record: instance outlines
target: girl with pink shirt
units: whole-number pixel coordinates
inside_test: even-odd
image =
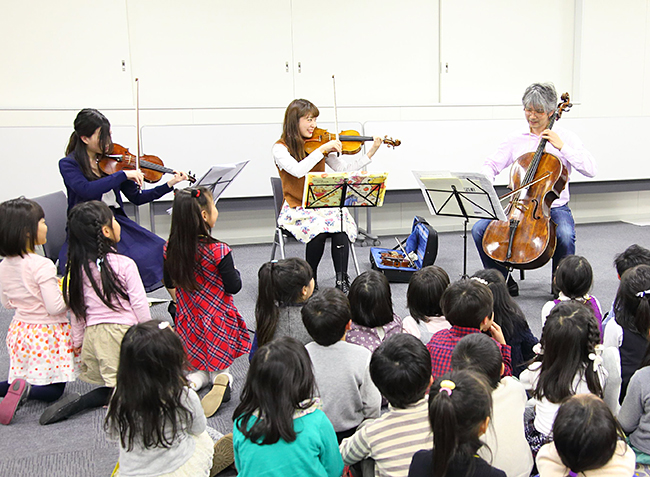
[[[81,354],[81,380],[100,386],[83,395],[76,393],[69,394],[45,410],[39,421],[43,425],[61,421],[83,410],[107,405],[116,383],[116,378],[121,342],[124,335],[131,326],[151,319],[146,293],[135,262],[131,259],[116,252],[116,245],[120,238],[121,228],[107,205],[98,201],[90,201],[79,204],[72,209],[68,218],[69,250],[65,276],[63,282],[63,295],[72,312],[72,335],[75,352]]]
[[[6,340],[10,359],[9,380],[0,382],[0,423],[8,425],[22,401],[32,399],[53,402],[60,398],[64,391],[66,382],[74,381],[78,373],[78,361],[74,356],[71,335],[71,328],[66,315],[67,308],[58,285],[55,265],[48,259],[34,253],[35,246],[45,244],[47,239],[47,229],[42,208],[35,202],[23,197],[0,203],[0,255],[5,257],[0,264],[0,299],[4,307],[16,310],[8,331]]]

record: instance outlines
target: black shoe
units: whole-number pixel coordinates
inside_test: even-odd
[[[511,297],[515,297],[519,295],[519,288],[517,282],[513,279],[512,275],[510,275],[507,282],[507,286],[509,294]]]
[[[338,272],[336,275],[336,283],[335,288],[336,288],[340,290],[346,295],[348,295],[350,287],[349,276],[345,273]]]
[[[82,397],[77,393],[71,393],[51,405],[44,411],[39,420],[40,425],[47,425],[61,421],[75,414],[80,410],[79,405]]]
[[[172,301],[170,301],[168,307],[168,312],[172,318],[172,319],[175,323],[176,312],[177,306],[176,307],[176,302]]]

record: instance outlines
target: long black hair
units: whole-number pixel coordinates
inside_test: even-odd
[[[574,394],[574,381],[577,375],[584,376],[590,392],[602,398],[603,393],[598,374],[589,355],[596,352],[596,347],[600,342],[600,334],[597,322],[590,307],[577,301],[559,302],[551,311],[545,323],[540,341],[544,353],[539,355],[533,361],[541,361],[540,372],[536,386],[531,395],[538,399],[544,398],[553,403],[560,403]]]
[[[492,269],[483,269],[474,273],[473,277],[479,278],[486,281],[488,286],[492,293],[493,301],[494,320],[502,329],[507,344],[511,342],[511,338],[529,327],[524,314],[520,307],[512,298],[509,294],[504,277],[498,270]]]
[[[125,286],[118,277],[106,256],[110,253],[117,253],[113,240],[103,234],[103,227],[108,227],[112,229],[113,215],[110,209],[105,203],[98,201],[88,201],[76,205],[69,213],[67,226],[68,230],[68,261],[66,267],[66,274],[63,281],[63,293],[66,303],[77,317],[85,320],[87,308],[85,303],[83,281],[87,277],[94,291],[104,304],[112,310],[116,311],[123,308],[118,299],[130,301]],[[99,269],[100,285],[95,278],[94,269]]]
[[[285,112],[283,123],[283,128],[281,140],[287,148],[292,157],[298,161],[302,160],[306,155],[304,148],[304,144],[305,140],[300,133],[299,126],[300,118],[311,115],[315,118],[319,116],[319,110],[314,104],[307,100],[303,99],[294,99],[288,106]]]
[[[6,257],[18,256],[22,257],[27,254],[34,251],[38,232],[38,227],[40,220],[44,218],[44,211],[38,203],[24,197],[9,200],[0,204],[0,255]]]
[[[212,237],[210,227],[204,219],[201,212],[210,212],[213,199],[211,192],[206,187],[176,189],[172,210],[172,218],[169,238],[166,251],[165,268],[172,280],[174,285],[188,291],[196,291],[198,287],[196,272],[197,255],[200,243],[215,243],[219,241]]]
[[[429,419],[433,435],[433,477],[442,477],[446,475],[451,460],[455,458],[468,463],[469,467],[468,475],[473,475],[472,469],[474,462],[473,456],[483,444],[480,440],[480,428],[492,414],[492,398],[490,388],[483,376],[467,369],[446,374],[436,380],[430,389],[429,400]]]
[[[450,280],[448,275],[445,270],[433,264],[415,272],[409,281],[407,292],[407,306],[412,318],[418,323],[422,321],[428,322],[429,317],[442,316],[442,312],[440,301],[443,293],[450,284]]]
[[[131,327],[125,334],[121,346],[116,388],[111,399],[105,422],[105,429],[119,436],[123,448],[131,452],[136,442],[146,448],[159,447],[170,448],[181,431],[190,427],[193,419],[191,411],[182,404],[183,394],[188,392],[185,371],[187,367],[186,356],[182,343],[177,335],[166,322],[148,321]]]
[[[293,418],[295,410],[308,408],[313,404],[315,381],[310,358],[304,346],[293,337],[283,336],[268,343],[260,348],[253,356],[241,396],[241,401],[233,413],[235,424],[245,437],[255,443],[264,445],[277,443],[280,438],[290,443],[296,439]]]
[[[356,277],[350,287],[348,296],[352,313],[352,319],[356,324],[370,328],[383,326],[393,321],[394,317],[390,285],[385,275],[374,270],[369,270]]]
[[[553,426],[553,442],[563,464],[576,474],[601,468],[610,461],[616,449],[619,440],[625,440],[625,434],[611,411],[601,399],[591,394],[575,395],[562,403],[557,413]]]
[[[77,115],[74,122],[74,130],[70,137],[66,150],[66,156],[74,151],[74,157],[86,178],[91,181],[101,178],[92,171],[86,147],[87,146],[80,137],[91,137],[99,127],[100,129],[99,145],[102,151],[111,152],[113,145],[111,138],[110,127],[110,123],[106,117],[96,109],[87,108],[81,110]]]
[[[305,260],[293,257],[281,260],[268,262],[261,266],[258,272],[258,294],[255,307],[256,330],[258,345],[261,346],[272,340],[277,327],[279,315],[279,307],[298,303],[301,299],[303,287],[309,286],[313,276],[312,268]]]
[[[650,332],[650,266],[646,265],[638,265],[625,271],[622,275],[614,305],[615,317],[616,322],[624,328],[636,332],[647,339]]]

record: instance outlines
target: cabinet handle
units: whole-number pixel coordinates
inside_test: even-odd
[[[298,62],[298,73],[301,73],[301,62]]]
[[[285,62],[285,72],[287,72],[288,74],[289,70],[289,62],[287,62],[289,61]]]

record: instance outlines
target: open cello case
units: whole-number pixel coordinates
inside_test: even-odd
[[[414,272],[424,267],[434,264],[438,250],[438,233],[424,218],[415,215],[411,233],[406,239],[400,242],[402,247],[397,246],[392,249],[374,247],[370,248],[370,260],[372,268],[384,274],[390,282],[408,283]],[[403,248],[409,256],[417,255],[410,261],[400,249]]]

